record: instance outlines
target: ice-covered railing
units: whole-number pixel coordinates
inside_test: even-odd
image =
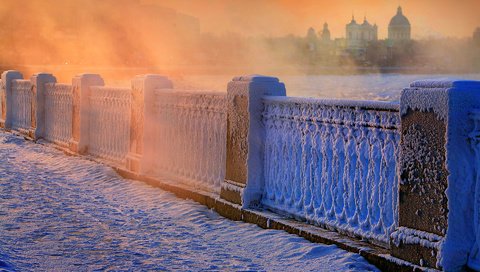
[[[150,168],[154,175],[160,175],[190,183],[201,188],[213,191],[219,191],[220,182],[224,180],[225,158],[226,124],[225,94],[206,92],[189,92],[160,89],[155,91],[155,101],[152,121],[145,124],[151,126],[153,133],[151,140],[145,143],[145,160],[153,162]]]
[[[398,156],[399,135],[399,105],[391,103],[311,99],[267,96],[264,100],[263,120],[265,127],[265,188],[262,203],[270,208],[283,211],[322,226],[384,244],[389,244],[389,236],[398,224],[397,217],[398,181],[396,173]]]
[[[261,204],[273,210],[291,215],[302,220],[389,247],[389,254],[376,256],[391,262],[407,264],[391,256],[422,266],[450,271],[465,270],[467,266],[480,271],[480,196],[480,178],[478,164],[480,145],[480,81],[422,81],[413,83],[402,91],[400,104],[293,98],[286,98],[285,85],[276,78],[255,75],[235,77],[228,85],[226,94],[172,92],[173,84],[167,77],[151,74],[136,76],[132,81],[132,89],[100,87],[105,83],[99,74],[79,74],[72,79],[71,136],[68,147],[71,152],[99,157],[127,176],[143,178],[150,182],[187,181],[185,188],[177,188],[184,195],[198,198],[201,194],[193,188],[201,187],[219,193],[210,205],[233,218],[240,219],[245,215],[252,220],[249,209]],[[1,78],[1,125],[8,130],[14,129],[30,138],[61,139],[63,146],[68,138],[68,115],[61,119],[62,132],[52,131],[51,126],[64,110],[68,113],[69,85],[57,84],[54,76],[46,73],[34,74],[28,82],[18,71],[4,71]],[[268,227],[283,228],[283,223],[258,220]],[[347,245],[350,240],[335,236],[335,243]],[[375,256],[375,251],[368,250],[366,256]]]
[[[44,138],[50,141],[67,147],[72,136],[72,85],[56,83],[47,83],[45,86],[45,90],[44,94],[45,98],[45,127]]]
[[[127,154],[129,150],[130,132],[131,104],[131,88],[120,88],[92,86],[90,96],[90,108],[89,141],[88,152],[93,155],[101,158],[120,163],[124,162]]]
[[[34,107],[33,102],[33,87],[30,80],[25,80],[17,79],[12,81],[12,106],[13,110],[12,121],[12,129],[23,129],[27,130],[31,128],[32,122],[32,108]]]

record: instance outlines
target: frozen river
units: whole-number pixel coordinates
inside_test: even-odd
[[[311,243],[299,237],[275,230],[264,230],[254,225],[225,219],[205,207],[190,201],[181,200],[171,194],[140,182],[123,179],[108,167],[79,157],[67,156],[53,148],[25,141],[21,138],[0,132],[0,271],[141,271],[151,270],[208,271],[228,270],[273,271],[376,271],[375,267],[366,262],[361,256],[341,250],[335,246]]]
[[[399,101],[401,90],[406,87],[412,82],[417,80],[434,79],[461,79],[480,80],[480,74],[443,74],[445,75],[431,74],[365,74],[361,75],[319,75],[277,76],[286,86],[288,96],[316,97],[344,99],[367,100]],[[192,89],[212,89],[220,91],[226,91],[227,83],[231,80],[232,76],[186,76],[177,78],[173,77],[174,85],[179,88]]]

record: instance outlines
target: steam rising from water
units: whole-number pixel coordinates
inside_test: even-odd
[[[243,5],[228,0],[222,1],[211,0],[203,3],[189,1],[123,0],[71,0],[67,1],[47,0],[3,0],[0,6],[0,38],[0,69],[18,69],[28,78],[32,73],[41,71],[53,73],[59,81],[69,82],[76,73],[99,73],[106,79],[108,85],[130,85],[129,81],[135,74],[156,73],[169,75],[179,87],[225,90],[227,82],[235,75],[256,73],[276,75],[286,82],[290,95],[349,97],[359,97],[358,93],[346,91],[346,87],[358,90],[372,89],[372,82],[382,87],[383,81],[376,81],[374,76],[367,76],[360,80],[354,77],[339,80],[333,76],[321,77],[300,75],[320,73],[301,61],[309,58],[305,51],[303,33],[297,33],[311,23],[323,24],[324,20],[335,18],[331,25],[336,29],[333,37],[343,36],[343,26],[349,18],[343,18],[337,11],[351,5],[358,8],[358,3],[316,4],[306,1],[293,5],[284,1],[248,1]],[[467,67],[470,59],[480,59],[478,51],[465,50],[461,45],[470,41],[455,40],[460,45],[451,47],[452,43],[422,42],[422,57],[427,55],[442,56],[435,59],[442,60],[447,59],[448,65]],[[380,4],[374,0],[363,5],[366,10],[378,11]],[[346,60],[347,73],[356,73],[356,67],[352,60]],[[307,7],[318,9],[324,15],[313,18]],[[353,83],[348,86],[337,87],[341,81]],[[366,91],[360,97],[371,98]],[[369,69],[368,73],[376,73],[376,69]],[[289,30],[298,36],[287,35]],[[286,36],[274,38],[267,35]],[[264,18],[259,15],[263,12],[267,14]],[[446,63],[434,63],[441,67]],[[392,80],[388,86],[396,86]],[[386,95],[387,99],[395,99],[390,95]],[[445,58],[446,52],[453,56]],[[424,66],[430,65],[425,61]],[[174,7],[181,12],[167,6]]]

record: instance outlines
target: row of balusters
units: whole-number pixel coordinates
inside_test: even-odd
[[[33,88],[30,80],[12,80],[12,100],[13,104],[12,108],[14,109],[12,112],[12,124],[13,128],[31,129],[32,121],[32,108],[34,107],[33,102]]]
[[[366,116],[370,120],[381,120],[380,115],[392,121],[389,125],[382,121],[382,125],[362,122],[353,122],[349,125],[342,123],[315,120],[315,116],[301,115],[300,105],[293,103],[268,103],[265,108],[264,121],[266,130],[265,155],[265,193],[262,201],[264,205],[293,214],[317,224],[364,238],[388,244],[390,234],[397,224],[398,189],[396,171],[398,156],[399,133],[395,127],[399,119],[398,111],[384,110],[369,110],[358,108],[312,105],[310,112],[327,111],[334,113],[343,110],[343,114],[329,114],[333,116],[350,116],[355,120],[360,115]]]
[[[89,138],[89,147],[88,152],[93,155],[101,158],[120,163],[124,162],[129,149],[130,143],[131,97],[131,89],[126,88],[96,87],[92,87],[90,99]]]
[[[163,90],[156,92],[155,103],[152,122],[145,126],[152,126],[153,134],[152,140],[145,143],[146,153],[146,160],[153,160],[153,170],[156,175],[166,175],[181,180],[194,183],[200,187],[213,191],[219,191],[221,182],[224,178],[226,138],[226,125],[225,94],[198,94],[167,92]],[[148,152],[154,154],[154,158],[149,158]]]
[[[72,136],[72,116],[73,112],[72,105],[72,85],[53,83],[47,83],[45,87],[45,138],[50,141],[66,145],[68,144]]]
[[[388,243],[389,233],[396,227],[398,216],[396,210],[398,204],[396,172],[398,153],[399,132],[394,128],[398,123],[398,112],[340,107],[324,107],[329,113],[322,116],[341,111],[341,116],[352,116],[350,124],[318,121],[314,116],[302,115],[304,110],[294,103],[270,103],[265,107],[264,122],[266,130],[265,153],[265,189],[262,204],[297,215],[322,225]],[[153,171],[158,174],[167,174],[186,180],[198,182],[215,191],[224,177],[226,126],[225,95],[168,93],[156,91],[153,122],[145,125],[153,127],[152,141],[145,143],[146,153],[155,154]],[[126,88],[92,87],[89,141],[89,152],[99,157],[115,161],[123,161],[129,149],[130,135],[131,90]],[[71,115],[72,101],[71,85],[47,84],[46,95],[46,138],[67,143],[71,136]],[[15,109],[13,121],[14,127],[29,128],[31,123],[32,93],[31,83],[27,80],[14,80],[13,85],[13,100]],[[368,116],[369,123],[355,122],[358,115]],[[380,125],[371,124],[373,120],[382,120]],[[390,120],[385,127],[386,116]],[[312,111],[320,112],[318,107]]]

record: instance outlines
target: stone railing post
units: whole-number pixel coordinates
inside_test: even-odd
[[[32,124],[31,126],[34,131],[32,136],[36,139],[44,137],[45,127],[45,83],[55,83],[56,79],[53,75],[46,73],[39,73],[35,74],[31,77],[31,83],[33,88],[32,115]]]
[[[11,129],[12,125],[12,113],[13,115],[12,108],[13,103],[12,100],[12,81],[18,79],[23,79],[23,75],[17,71],[10,70],[2,73],[1,78],[1,90],[0,92],[1,106],[0,127],[4,127],[7,129]]]
[[[226,170],[225,179],[221,186],[221,198],[236,204],[242,205],[242,207],[247,207],[258,204],[263,194],[264,182],[263,159],[264,161],[264,145],[265,131],[262,122],[262,118],[263,106],[262,97],[267,95],[274,96],[286,96],[285,85],[276,78],[256,75],[251,76],[237,77],[228,83],[227,94],[227,135],[226,158]]]
[[[480,170],[479,163],[476,159],[471,137],[475,125],[470,116],[473,111],[480,108],[480,81],[419,81],[412,84],[401,93],[401,133],[399,173],[400,177],[399,196],[399,226],[391,235],[392,255],[419,265],[453,271],[464,269],[468,262],[474,263],[475,254],[471,254],[476,239],[475,231],[478,226],[474,226],[474,207],[479,205],[480,198],[475,199],[476,173]]]
[[[172,82],[165,76],[149,74],[151,75],[140,75],[135,77],[132,81],[132,96],[130,136],[130,148],[127,157],[127,170],[137,173],[144,172],[148,167],[149,159],[141,161],[144,154],[150,151],[144,148],[145,144],[159,139],[152,139],[153,135],[151,123],[150,121],[153,116],[155,98],[154,91],[157,89],[173,88]],[[155,156],[147,156],[150,154],[146,154],[147,158],[151,159]]]
[[[70,142],[70,150],[76,153],[83,154],[88,151],[89,135],[90,99],[90,94],[91,90],[90,87],[95,86],[103,86],[104,82],[100,75],[96,74],[81,74],[74,77],[72,81],[73,100],[72,125],[72,138]]]

